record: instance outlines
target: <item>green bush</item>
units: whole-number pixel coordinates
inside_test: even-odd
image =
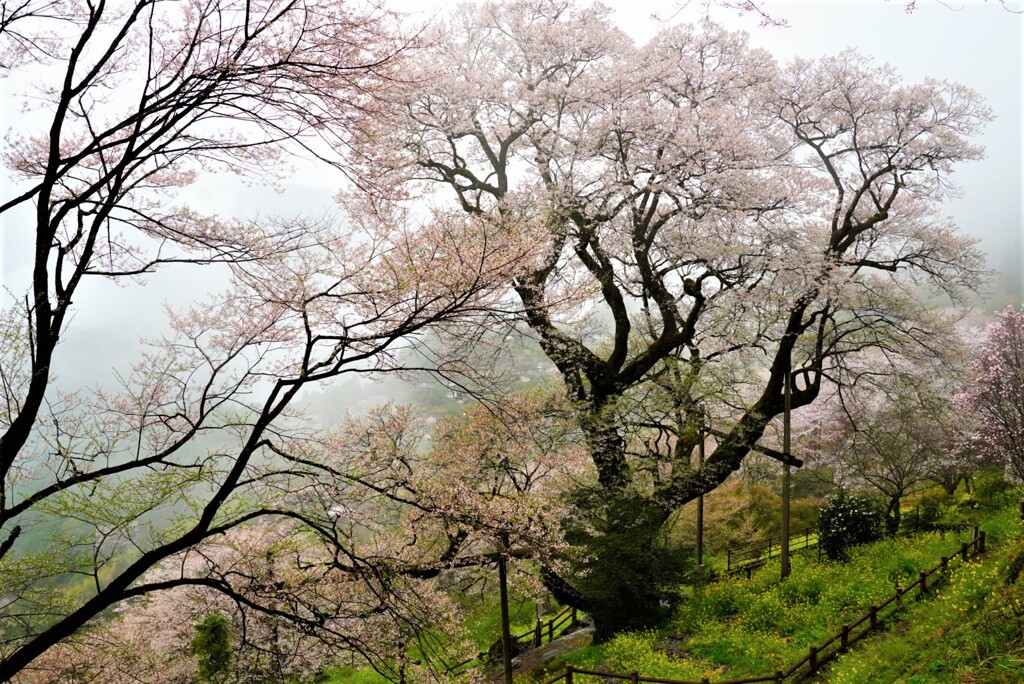
[[[849,547],[881,539],[884,515],[879,506],[873,501],[865,497],[854,496],[842,491],[828,500],[820,512],[819,523],[819,545],[830,560],[847,560]]]
[[[190,650],[196,656],[198,664],[198,673],[200,681],[216,684],[226,681],[230,674],[232,650],[230,640],[230,622],[226,617],[218,613],[212,613],[194,626],[195,635],[190,644]]]
[[[604,651],[604,659],[601,667],[616,672],[625,672],[638,671],[649,677],[658,677],[693,680],[702,677],[706,672],[707,664],[697,660],[678,660],[663,651],[658,642],[658,636],[654,631],[646,631],[623,633],[615,636],[608,644]]]
[[[787,607],[777,592],[756,595],[746,607],[741,618],[744,625],[751,631],[770,631],[778,628],[786,615]]]
[[[984,506],[999,505],[1002,499],[1000,495],[1014,488],[1013,484],[1006,480],[1004,472],[1001,468],[987,468],[980,471],[974,478],[974,484],[972,498]]]
[[[929,524],[938,522],[947,503],[948,498],[944,491],[939,490],[934,492],[930,492],[921,496],[917,505],[920,511],[920,518],[924,523]]]

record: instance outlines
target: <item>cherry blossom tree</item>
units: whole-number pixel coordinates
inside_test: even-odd
[[[368,663],[392,681],[446,681],[448,665],[465,660],[470,646],[460,641],[460,610],[452,598],[455,588],[492,564],[500,554],[549,561],[561,542],[557,521],[563,513],[557,496],[564,478],[585,476],[585,464],[571,456],[575,431],[555,402],[536,394],[520,397],[499,414],[475,405],[463,417],[447,419],[431,428],[411,407],[385,405],[360,418],[352,418],[327,435],[294,435],[273,441],[273,452],[288,468],[263,466],[260,477],[273,483],[272,498],[263,490],[264,514],[276,508],[274,518],[250,515],[251,523],[230,527],[154,567],[129,589],[114,618],[98,620],[44,654],[30,666],[37,682],[69,681],[98,676],[110,682],[193,682],[197,664],[189,650],[195,624],[212,614],[229,616],[234,650],[232,681],[274,681],[311,677],[333,662]],[[285,486],[287,479],[303,484]]]
[[[959,449],[961,442],[959,413],[953,405],[957,374],[954,368],[933,364],[925,367],[903,367],[888,376],[883,386],[867,383],[847,387],[830,403],[829,440],[819,461],[832,468],[839,481],[847,487],[865,489],[882,497],[888,532],[895,535],[901,524],[900,506],[903,499],[937,479],[953,481],[954,485],[967,474]]]
[[[189,574],[168,581],[146,581],[148,570],[235,528],[267,517],[280,518],[279,526],[320,539],[322,564],[329,570],[347,541],[319,498],[303,508],[304,493],[315,490],[316,472],[335,473],[327,464],[293,460],[295,451],[311,440],[312,426],[288,408],[302,388],[351,371],[368,372],[393,368],[392,345],[433,323],[466,321],[490,306],[485,293],[510,276],[493,271],[470,276],[461,261],[494,265],[514,256],[505,240],[489,243],[498,252],[472,255],[464,233],[438,229],[433,237],[457,236],[461,243],[428,242],[429,229],[385,235],[334,233],[330,227],[306,225],[303,250],[235,265],[236,286],[217,301],[207,302],[172,318],[173,331],[125,377],[122,392],[100,391],[55,397],[23,450],[23,473],[4,513],[15,525],[3,563],[4,666],[12,673],[116,603],[154,591],[213,581]],[[19,549],[16,536],[23,521],[42,515],[77,523],[42,550]],[[367,583],[395,553],[381,529],[381,550],[368,556],[353,556],[337,570]],[[74,591],[54,592],[45,578],[87,577],[88,583]],[[448,565],[443,557],[428,568],[423,556],[415,568],[397,567],[424,580]],[[376,595],[375,611],[393,612],[398,581]],[[318,618],[299,611],[300,603],[281,611],[300,623]],[[212,586],[225,592],[230,585],[223,581]],[[408,610],[414,603],[402,600],[396,605]]]
[[[845,383],[847,360],[868,349],[923,354],[950,329],[946,318],[915,303],[914,287],[927,286],[956,299],[984,280],[981,257],[970,242],[936,212],[938,203],[950,190],[954,165],[982,154],[969,140],[990,115],[975,93],[958,84],[936,81],[903,85],[895,71],[852,52],[780,67],[765,53],[749,48],[745,37],[712,25],[667,27],[645,45],[638,47],[610,23],[606,8],[555,0],[526,0],[461,7],[453,14],[410,80],[404,109],[363,126],[367,172],[437,201],[447,196],[469,216],[492,216],[512,228],[542,236],[543,251],[509,283],[525,310],[522,317],[564,380],[605,496],[650,502],[666,519],[672,510],[721,484],[739,466],[774,417],[783,412],[785,378],[792,377],[792,406],[805,406],[817,397],[823,380]],[[629,443],[624,398],[659,374],[671,358],[678,367],[674,413],[685,420],[660,453],[639,461]],[[721,434],[702,469],[692,468],[701,422],[708,413],[722,415]],[[742,401],[711,409],[699,401],[723,377]],[[550,583],[563,599],[597,612],[567,581]],[[637,477],[639,471],[661,473],[657,479]]]
[[[196,625],[211,615],[227,616],[233,656],[229,682],[312,680],[328,666],[341,663],[370,664],[391,680],[444,681],[443,663],[430,660],[452,652],[458,655],[459,613],[440,578],[408,580],[399,575],[387,578],[383,566],[376,567],[377,576],[341,570],[326,547],[292,525],[267,522],[238,528],[192,549],[145,576],[139,587],[168,586],[158,591],[146,590],[120,606],[117,615],[102,619],[49,651],[29,667],[34,679],[41,682],[95,681],[164,683],[196,681],[198,663],[191,650]],[[428,638],[427,627],[450,638]],[[418,646],[418,657],[411,656],[413,645]]]
[[[1005,466],[1019,479],[1024,479],[1024,312],[1018,312],[1011,306],[1002,311],[997,320],[989,329],[985,340],[977,350],[972,368],[972,380],[966,392],[958,397],[958,403],[976,414],[978,425],[972,439],[982,457]]]
[[[111,609],[160,591],[206,590],[228,597],[235,608],[319,637],[329,648],[362,657],[395,678],[426,621],[445,625],[444,602],[431,600],[430,584],[451,563],[421,550],[413,565],[399,540],[382,529],[366,554],[329,509],[345,501],[318,499],[319,483],[342,473],[325,459],[301,461],[314,445],[330,444],[293,406],[304,391],[344,374],[394,370],[400,365],[398,349],[409,350],[431,326],[481,326],[481,318],[501,316],[507,284],[537,242],[527,233],[513,235],[490,217],[443,212],[383,216],[361,213],[354,201],[344,217],[249,220],[206,215],[180,205],[175,192],[209,173],[234,173],[260,182],[280,179],[297,154],[321,162],[372,190],[350,158],[361,118],[389,111],[406,42],[397,34],[394,16],[378,7],[317,0],[142,0],[132,3],[31,1],[0,5],[0,67],[30,112],[8,136],[2,160],[18,181],[9,197],[0,198],[0,212],[34,228],[30,284],[3,306],[0,344],[0,680],[20,677],[49,650],[88,631]],[[53,384],[53,367],[72,316],[98,278],[144,286],[147,273],[176,268],[184,279],[197,264],[215,268],[226,288],[198,303],[168,312],[169,326],[112,389],[72,389]],[[271,559],[240,542],[264,529],[275,520]],[[296,550],[285,547],[290,537],[307,543]]]

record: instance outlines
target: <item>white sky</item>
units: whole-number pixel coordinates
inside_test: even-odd
[[[902,0],[820,0],[814,3],[767,0],[761,4],[773,15],[788,20],[789,28],[759,27],[756,16],[739,16],[736,11],[712,10],[712,17],[730,28],[748,30],[753,44],[767,49],[784,61],[795,56],[814,57],[853,47],[881,63],[895,64],[908,82],[929,77],[961,81],[983,94],[996,116],[979,141],[987,148],[987,159],[962,165],[957,175],[964,196],[949,203],[948,211],[965,231],[980,238],[993,266],[1003,271],[985,308],[991,311],[1011,303],[1024,304],[1022,245],[1022,194],[1022,76],[1024,15],[1005,10],[998,2],[919,0],[917,12],[906,14]],[[143,293],[135,286],[94,285],[76,299],[78,311],[65,346],[65,382],[78,378],[78,365],[105,365],[96,357],[129,353],[133,332],[151,334],[161,328],[160,301],[183,303],[208,287],[203,270],[184,274],[180,269],[150,278]],[[341,179],[322,174],[306,175],[280,196],[261,188],[248,188],[223,178],[205,180],[189,190],[185,201],[227,213],[244,214],[330,210],[332,193],[341,185]],[[658,29],[652,13],[682,21],[695,19],[703,9],[699,0],[679,12],[679,0],[606,0],[619,24],[641,42]],[[17,293],[25,291],[30,267],[25,258],[31,239],[15,216],[7,216],[0,225],[0,262],[4,285]],[[390,0],[389,5],[399,10],[418,12],[424,19],[447,3],[410,0]],[[3,197],[10,197],[11,185],[0,178]],[[14,120],[5,102],[4,130]]]

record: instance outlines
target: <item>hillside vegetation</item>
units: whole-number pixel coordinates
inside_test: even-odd
[[[605,644],[580,650],[567,659],[577,667],[676,679],[732,679],[767,675],[802,658],[810,645],[824,641],[847,623],[893,594],[895,587],[911,584],[919,573],[954,551],[971,533],[931,533],[886,540],[852,549],[849,563],[818,561],[814,552],[795,555],[792,577],[780,583],[777,563],[768,564],[748,581],[742,576],[722,579],[705,588],[703,594],[681,608],[661,629],[621,635]],[[996,494],[977,514],[989,541],[989,553],[963,564],[954,563],[949,579],[920,601],[906,597],[904,611],[836,661],[815,681],[826,682],[1024,682],[1024,599],[1019,585],[1006,582],[1007,567],[1024,546],[1017,505],[1022,493],[1019,489]],[[532,677],[535,682],[562,670],[561,661]],[[978,506],[977,499],[967,498],[961,505]]]

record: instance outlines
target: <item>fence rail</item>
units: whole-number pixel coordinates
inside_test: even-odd
[[[577,609],[566,605],[561,611],[551,618],[545,621],[538,619],[534,628],[519,635],[512,635],[512,641],[516,643],[529,643],[532,649],[543,645],[545,635],[547,639],[547,643],[551,642],[563,627],[567,629],[573,627],[579,623]]]
[[[534,628],[518,635],[511,635],[512,643],[525,645],[529,648],[536,648],[544,644],[545,636],[548,644],[566,630],[576,626],[580,622],[576,608],[565,606],[554,616],[546,620],[537,619],[536,623]],[[485,662],[487,654],[481,653],[448,667],[444,671],[449,674],[460,674],[475,662]]]
[[[771,536],[761,539],[735,546],[727,550],[727,573],[748,571],[766,562],[772,558],[780,556],[782,549],[782,540],[780,536]],[[790,533],[790,552],[809,548],[818,544],[818,528],[811,526]]]
[[[784,670],[778,670],[771,675],[732,680],[719,680],[713,684],[754,684],[762,682],[773,682],[780,684],[786,681],[801,682],[817,673],[819,669],[902,609],[904,596],[917,589],[916,597],[922,597],[948,574],[950,563],[959,557],[963,563],[969,558],[985,552],[985,533],[975,526],[971,542],[966,542],[952,555],[943,557],[934,567],[919,573],[918,578],[904,589],[897,586],[895,593],[880,604],[873,606],[859,618],[842,626],[841,630],[823,643],[809,647],[808,654]],[[549,684],[565,683],[574,684],[576,675],[601,677],[638,683],[671,684],[712,684],[709,678],[703,678],[699,681],[644,677],[635,672],[624,674],[581,669],[566,663],[565,672],[544,683]],[[938,573],[939,577],[931,580]]]
[[[940,523],[926,517],[922,514],[920,506],[916,506],[901,514],[899,531],[912,532],[924,531],[922,532],[934,531],[942,533],[949,532],[961,532],[966,530],[970,527],[965,523]]]
[[[749,580],[751,572],[773,558],[781,556],[782,544],[781,536],[772,536],[737,545],[727,549],[727,574],[746,572]],[[965,531],[969,526],[964,523],[947,524],[935,522],[924,518],[918,506],[902,514],[900,522],[900,531],[907,532],[917,531],[960,532]],[[819,546],[819,534],[817,527],[811,526],[792,532],[790,536],[790,552]],[[819,547],[819,561],[821,556]]]

